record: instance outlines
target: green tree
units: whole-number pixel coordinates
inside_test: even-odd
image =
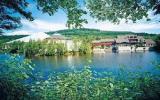
[[[64,55],[67,51],[67,49],[64,44],[60,43],[57,43],[56,46],[56,51],[57,55]]]
[[[30,3],[26,1],[28,0],[1,0],[0,3],[0,32],[1,34],[4,30],[8,30],[15,29],[21,26],[21,21],[19,20],[23,17],[24,17],[28,20],[33,21],[34,19],[32,15],[31,11],[27,11],[26,9]],[[38,10],[42,11],[43,13],[47,13],[51,16],[60,9],[62,9],[68,16],[67,26],[70,27],[72,25],[73,28],[77,28],[82,26],[82,23],[86,22],[86,20],[80,17],[84,14],[86,14],[86,12],[81,9],[76,0],[41,0],[31,0],[31,2],[36,2],[36,7],[37,5]]]
[[[160,50],[160,35],[158,35],[156,39],[156,49],[159,50]]]
[[[29,89],[29,85],[25,84],[25,81],[30,78],[34,76],[33,75],[32,71],[34,70],[33,65],[31,62],[32,61],[27,59],[23,60],[19,57],[21,56],[15,55],[10,57],[4,62],[0,64],[3,64],[1,65],[0,66],[0,96],[1,100],[28,100],[29,98],[29,93],[28,95]]]
[[[45,55],[51,56],[56,54],[56,45],[55,44],[51,42],[51,43],[46,44],[46,49],[45,47],[46,51],[45,49]]]
[[[87,42],[83,41],[80,46],[79,51],[80,53],[84,54],[88,54],[92,53],[92,48],[90,47],[92,47],[90,43],[91,42]]]
[[[115,23],[119,23],[121,19],[125,19],[127,23],[129,19],[130,20],[133,20],[131,21],[136,22],[136,20],[139,20],[143,18],[144,17],[148,19],[149,21],[147,12],[150,10],[155,10],[155,14],[160,14],[160,1],[158,0],[86,0],[87,7],[89,10],[91,16],[99,20],[103,21],[108,20]]]
[[[8,30],[15,29],[21,26],[20,21],[21,16],[26,18],[27,19],[31,21],[33,20],[33,16],[32,18],[31,13],[32,12],[26,11],[26,9],[28,6],[28,2],[25,1],[27,0],[1,0],[0,3],[0,33],[4,32],[2,31],[4,30]]]
[[[80,10],[80,6],[77,1],[78,0],[47,0],[49,1],[41,0],[37,0],[37,5],[38,9],[42,10],[45,13],[49,13],[47,14],[52,15],[56,12],[57,12],[58,9],[62,9],[67,15],[68,20],[67,23],[67,27],[72,28],[78,28],[82,27],[83,22],[84,23],[87,23],[86,19],[82,18],[82,15],[86,14],[86,11],[85,11],[81,9]]]

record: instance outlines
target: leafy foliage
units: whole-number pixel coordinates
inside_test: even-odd
[[[71,51],[67,50],[67,46],[63,43],[50,42],[46,40],[42,41],[31,41],[27,43],[21,42],[20,41],[6,44],[0,45],[0,47],[3,49],[0,49],[0,52],[7,53],[19,54],[23,54],[27,56],[55,56],[66,55],[73,54],[80,52],[81,54],[85,54],[92,53],[91,46],[91,40],[87,38],[86,38],[83,40],[75,39],[75,46],[73,50]],[[77,44],[77,40],[80,41],[84,42],[82,43]],[[6,50],[5,48],[6,46]]]
[[[36,96],[39,97],[44,100],[50,100],[54,98],[54,99],[59,100],[63,99],[68,100],[98,100],[115,99],[113,100],[127,99],[131,100],[138,99],[159,99],[159,88],[160,88],[158,83],[160,82],[158,78],[154,77],[150,74],[146,74],[146,76],[144,76],[139,73],[134,73],[126,74],[129,76],[121,76],[127,73],[121,72],[120,71],[120,76],[117,78],[114,77],[114,75],[111,75],[107,72],[103,74],[101,73],[93,73],[90,68],[91,67],[86,66],[84,70],[80,71],[64,73],[55,74],[51,76],[50,77],[49,79],[44,81],[38,82],[33,86],[32,91],[36,92]],[[104,77],[93,77],[97,75],[98,75],[99,74]],[[134,75],[136,77],[134,77],[130,75]],[[121,77],[120,79],[118,78]]]
[[[12,51],[9,48],[8,49],[5,49],[6,42],[8,42],[16,39],[19,39],[19,38],[25,37],[26,35],[14,35],[14,36],[0,36],[0,52],[6,51],[6,52]],[[19,45],[13,45],[13,47],[12,50],[15,50],[16,48],[18,48],[17,46]],[[21,43],[17,43],[17,44],[21,44]],[[4,49],[5,49],[5,50]]]
[[[48,56],[57,55],[64,55],[66,51],[66,46],[65,48],[64,44],[58,43],[49,43],[45,41],[41,42],[42,41],[34,42],[36,41],[31,41],[27,43],[24,43],[21,47],[23,46],[23,51],[20,52],[25,53],[26,56],[31,56],[38,55],[36,56],[40,55],[42,56],[44,55]]]
[[[25,0],[1,0],[0,5],[0,32],[2,32],[4,30],[8,30],[15,29],[21,26],[21,24],[20,20],[21,16],[22,16],[31,21],[33,20],[33,16],[32,18],[31,13],[32,12],[26,11],[26,9],[28,6],[28,2]]]
[[[156,49],[160,51],[160,35],[158,35],[158,37],[156,39]]]
[[[4,30],[8,30],[15,29],[21,27],[21,21],[20,21],[22,17],[25,17],[27,20],[32,21],[35,19],[33,17],[31,11],[27,11],[26,9],[31,2],[36,2],[37,5],[36,5],[38,9],[44,13],[48,13],[50,16],[52,15],[60,9],[61,9],[66,13],[68,18],[67,25],[70,28],[77,28],[82,27],[83,22],[84,23],[87,23],[86,19],[83,19],[82,16],[84,14],[86,14],[86,11],[82,10],[78,4],[76,0],[41,0],[31,0],[30,2],[26,0],[2,0],[0,3],[0,32],[1,34]]]
[[[141,19],[145,17],[147,20],[151,20],[147,18],[149,17],[148,16],[147,12],[152,9],[152,10],[156,10],[155,13],[155,14],[159,14],[160,12],[160,4],[159,0],[117,0],[86,0],[87,7],[89,10],[91,16],[99,20],[103,21],[108,20],[114,23],[119,23],[121,19],[125,19],[127,23],[130,19],[131,20],[134,22]]]
[[[86,11],[85,11],[81,9],[79,4],[78,4],[77,0],[47,0],[49,1],[41,0],[37,0],[37,5],[38,9],[42,10],[44,13],[48,13],[49,15],[53,15],[54,13],[58,11],[58,9],[62,9],[67,15],[68,20],[67,21],[67,27],[72,28],[81,28],[83,23],[87,23],[86,19],[84,19],[83,20],[82,15],[86,14]]]
[[[1,71],[0,76],[4,75],[5,76],[12,79],[17,80],[22,80],[26,79],[30,76],[32,75],[33,66],[30,60],[26,59],[25,60],[21,59],[20,60],[20,56],[15,55],[10,57],[9,57],[1,67],[0,65],[1,70],[0,71]]]
[[[91,41],[87,38],[85,38],[82,42],[80,46],[79,51],[81,54],[91,54],[92,52],[92,48]]]
[[[24,60],[20,60],[20,56],[15,55],[10,57],[3,63],[0,63],[0,70],[1,68],[0,73],[0,98],[3,100],[17,100],[28,99],[30,98],[28,94],[29,90],[29,85],[28,87],[26,83],[25,85],[25,80],[26,80],[31,77],[32,77],[33,66],[30,60],[27,60],[27,59],[23,61]]]
[[[0,47],[5,48],[5,46],[8,48],[0,50],[0,52],[7,53],[19,54],[23,54],[27,56],[48,56],[59,55],[63,55],[67,53],[67,49],[65,45],[65,44],[60,43],[56,43],[52,42],[48,43],[47,41],[40,41],[34,42],[36,41],[31,41],[27,43],[22,42],[18,41],[19,42],[15,42],[7,44],[4,44]]]
[[[0,44],[2,44],[13,40],[21,38],[27,36],[25,35],[15,35],[11,36],[0,36]]]
[[[109,72],[97,73],[99,72],[92,71],[91,67],[87,66],[86,66],[80,71],[68,72],[58,73],[54,73],[49,76],[48,79],[42,80],[32,80],[32,82],[31,83],[25,82],[26,80],[27,79],[32,77],[32,73],[33,67],[31,66],[31,62],[28,60],[24,60],[24,62],[20,60],[18,60],[19,56],[14,56],[10,58],[9,58],[2,68],[6,70],[0,70],[1,71],[0,76],[0,93],[1,99],[5,99],[9,100],[12,99],[21,100],[23,99],[28,100],[32,99],[33,100],[38,100],[36,99],[43,100],[104,100],[108,99],[119,100],[140,100],[149,99],[156,100],[160,99],[159,94],[160,96],[160,79],[158,75],[152,75],[151,73],[137,72],[127,72],[121,68],[120,69],[117,76]],[[28,77],[25,76],[27,75]],[[43,76],[38,76],[41,77]]]
[[[36,2],[37,9],[38,9],[44,13],[48,13],[51,16],[55,14],[59,9],[61,9],[67,14],[67,18],[68,18],[66,26],[70,28],[81,28],[83,24],[83,23],[87,23],[87,19],[81,17],[86,14],[87,14],[87,12],[83,10],[77,0],[34,0],[29,2],[26,0],[11,0],[13,1],[7,0],[1,0],[0,5],[0,32],[1,34],[4,30],[8,30],[15,29],[22,26],[20,20],[23,16],[24,17],[28,20],[33,21],[34,19],[32,15],[31,11],[27,11],[26,9],[31,2]],[[133,20],[131,21],[136,22],[136,20],[142,19],[144,17],[148,20],[150,20],[147,13],[150,9],[155,10],[155,14],[159,14],[160,12],[160,4],[159,0],[117,0],[86,0],[86,5],[89,10],[90,15],[95,18],[102,21],[109,20],[115,23],[119,23],[121,19],[125,19],[127,23],[129,19],[130,20]]]

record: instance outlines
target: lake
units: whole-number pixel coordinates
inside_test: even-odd
[[[68,56],[42,57],[36,57],[32,58],[32,62],[36,65],[36,70],[41,71],[39,72],[49,73],[53,71],[58,72],[70,71],[79,70],[83,68],[84,66],[88,65],[90,66],[92,70],[99,72],[108,71],[115,72],[119,71],[120,68],[125,68],[125,70],[136,71],[142,71],[146,72],[147,71],[155,73],[156,73],[160,72],[156,70],[155,69],[156,64],[160,62],[160,53],[154,52],[137,52],[133,53],[127,52],[115,53],[95,54],[91,55],[75,56]]]
[[[96,54],[91,55],[75,56],[65,56],[39,57],[31,57],[33,64],[35,64],[35,70],[39,72],[42,72],[47,75],[51,72],[61,72],[68,71],[81,70],[84,66],[89,65],[93,71],[101,72],[108,71],[115,73],[121,69],[119,68],[124,68],[125,70],[132,71],[138,71],[151,72],[155,74],[160,72],[159,71],[155,69],[156,64],[159,63],[160,63],[160,53],[156,52],[137,52],[133,53],[127,52],[123,52],[119,53],[114,53]],[[6,55],[2,54],[0,56],[0,61],[2,62],[5,58]]]

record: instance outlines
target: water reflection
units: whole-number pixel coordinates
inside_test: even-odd
[[[61,72],[66,71],[80,70],[81,69],[86,65],[90,65],[92,70],[99,71],[99,72],[108,71],[117,72],[121,67],[133,71],[152,71],[156,69],[155,68],[154,65],[160,62],[160,53],[152,52],[138,52],[134,53],[126,52],[122,52],[120,53],[109,53],[101,54],[87,55],[79,56],[81,55],[71,56],[61,56],[43,57],[35,57],[31,58],[33,63],[35,64],[35,67],[36,71],[44,72],[45,73],[49,73],[55,71]],[[6,56],[7,55],[1,54],[0,57],[0,61],[4,60]],[[160,71],[155,72],[155,71],[153,72],[156,73]],[[91,61],[93,62],[90,62]]]
[[[100,71],[111,71],[116,72],[120,67],[124,67],[133,71],[141,70],[142,71],[152,71],[155,65],[154,66],[153,62],[160,62],[160,53],[152,52],[141,52],[133,53],[125,52],[123,53],[110,53],[100,54],[88,55],[78,56],[80,55],[72,56],[63,56],[45,57],[36,57],[32,58],[33,63],[36,65],[36,69],[39,71],[47,72],[56,71],[61,71],[59,72],[65,71],[78,70],[89,64],[91,66],[92,70]],[[89,63],[89,60],[93,61]]]

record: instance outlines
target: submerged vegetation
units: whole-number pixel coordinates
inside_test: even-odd
[[[12,99],[20,100],[24,99],[27,100],[31,99],[38,100],[36,99],[43,100],[107,100],[156,100],[160,99],[160,80],[159,75],[154,75],[150,73],[138,72],[130,72],[123,70],[123,66],[122,69],[121,67],[117,75],[114,75],[110,72],[99,73],[92,70],[92,68],[88,66],[85,66],[83,70],[78,71],[58,73],[52,73],[47,77],[49,78],[42,78],[44,77],[40,75],[36,75],[38,74],[38,72],[34,73],[34,68],[30,60],[22,60],[17,56],[13,56],[8,58],[5,63],[1,63],[0,82],[0,95],[1,99],[11,100]]]

